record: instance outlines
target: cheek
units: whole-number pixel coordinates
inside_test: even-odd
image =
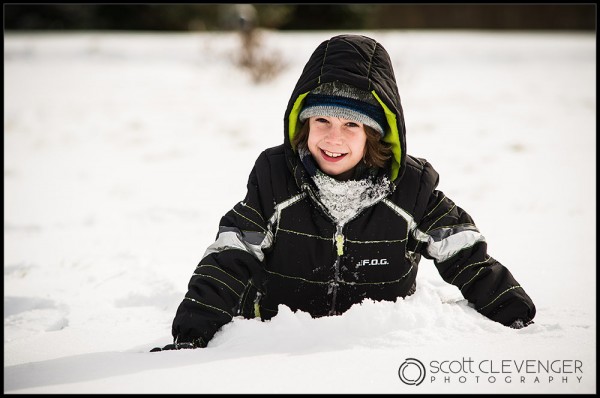
[[[322,138],[318,133],[314,132],[309,132],[307,143],[308,148],[312,150],[312,148],[316,148],[317,144],[322,140]]]
[[[316,145],[318,141],[316,140],[314,135],[310,135],[309,133],[309,136],[307,140],[307,145],[309,152],[314,156],[312,157],[316,157],[318,150]]]
[[[361,138],[352,142],[351,147],[353,152],[361,155],[362,156],[366,150],[366,137],[361,137]]]

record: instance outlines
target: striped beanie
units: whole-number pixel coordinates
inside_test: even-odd
[[[322,84],[314,89],[306,96],[302,110],[299,115],[300,122],[304,122],[307,119],[314,116],[321,116],[338,117],[352,120],[360,122],[376,130],[383,137],[385,133],[386,119],[384,111],[380,104],[370,92],[358,89],[356,87],[337,81]]]

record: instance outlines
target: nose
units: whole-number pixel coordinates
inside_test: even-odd
[[[326,136],[325,139],[328,143],[335,144],[341,144],[343,135],[342,136],[341,126],[340,126],[336,124],[332,124],[332,125],[328,131]]]

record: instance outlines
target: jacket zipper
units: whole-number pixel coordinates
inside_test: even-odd
[[[260,311],[260,300],[262,296],[261,292],[259,291],[257,291],[255,299],[253,304],[254,313],[254,317],[257,318],[262,319]]]
[[[340,276],[340,268],[341,258],[344,254],[344,249],[345,237],[343,233],[343,226],[348,224],[351,221],[358,217],[361,213],[367,209],[366,207],[346,221],[344,225],[340,224],[336,224],[336,232],[333,239],[335,244],[337,257],[334,266],[334,278],[331,284],[332,301],[328,315],[337,315],[336,307],[337,297],[337,292],[341,281]],[[331,220],[335,222],[334,219],[326,208],[316,197],[308,184],[303,184],[302,189],[309,194],[313,201],[319,205],[322,210]]]
[[[331,306],[328,315],[336,315],[337,313],[335,309],[336,303],[337,293],[340,281],[339,276],[339,270],[341,261],[341,257],[344,253],[344,244],[345,238],[342,230],[343,226],[339,224],[336,224],[336,231],[333,238],[333,242],[335,246],[337,255],[334,265],[334,278],[330,285],[330,292],[332,296]],[[335,222],[333,218],[327,209],[317,198],[308,184],[303,184],[302,189],[309,194],[309,195],[313,200],[329,218],[331,220]]]
[[[334,279],[332,285],[332,298],[331,307],[328,315],[337,315],[336,306],[337,293],[338,289],[340,280],[340,268],[341,258],[344,253],[344,246],[345,238],[343,234],[343,226],[337,223],[336,228],[336,232],[334,238],[337,253],[337,257],[334,266]]]

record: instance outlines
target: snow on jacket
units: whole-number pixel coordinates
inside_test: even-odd
[[[475,309],[492,320],[508,325],[517,319],[532,320],[536,311],[533,302],[507,268],[488,254],[486,241],[468,214],[437,189],[438,174],[427,161],[407,154],[403,113],[390,57],[380,44],[369,38],[357,35],[340,35],[323,42],[310,57],[291,95],[284,117],[284,144],[261,152],[248,179],[246,197],[222,217],[216,241],[209,246],[189,282],[188,290],[173,320],[172,334],[177,341],[196,339],[206,345],[220,327],[238,316],[269,319],[276,315],[279,304],[310,313],[313,317],[340,314],[365,299],[393,301],[414,293],[418,266],[421,256],[432,260],[445,281],[456,286]],[[298,118],[305,95],[320,84],[336,80],[371,92],[384,109],[389,127],[383,140],[390,144],[393,154],[389,168],[381,172],[390,182],[390,193],[356,214],[346,223],[338,225],[320,200],[318,188],[305,169],[290,141],[299,127]]]

